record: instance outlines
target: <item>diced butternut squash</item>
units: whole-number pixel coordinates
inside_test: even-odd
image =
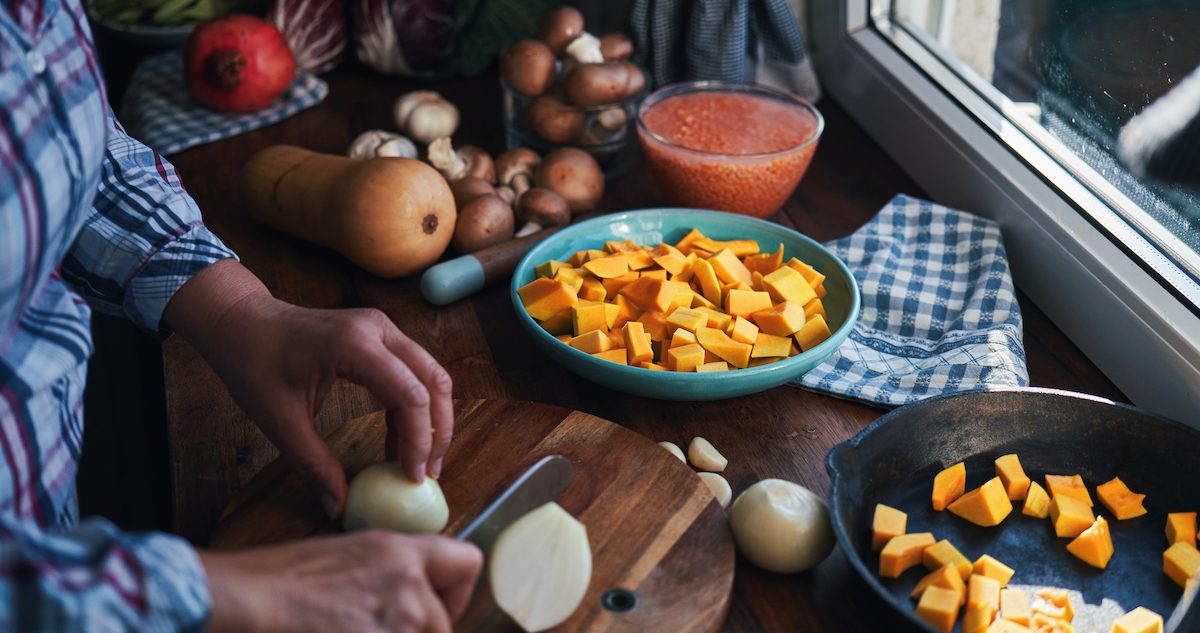
[[[579,298],[585,300],[601,302],[607,298],[607,291],[599,279],[591,277],[582,280],[578,293]]]
[[[958,516],[977,525],[988,527],[997,525],[1011,513],[1013,507],[998,477],[994,477],[979,488],[966,493],[947,506],[948,510]]]
[[[653,362],[642,362],[636,366],[646,369],[660,371],[666,371],[666,367]]]
[[[1002,586],[1001,580],[975,572],[968,581],[968,588],[967,609],[985,609],[989,615],[989,621],[994,617],[1000,606],[1000,598]]]
[[[784,357],[788,356],[791,345],[791,338],[784,336],[780,336],[759,332],[756,337],[751,354],[751,359],[760,358],[765,358]]]
[[[984,609],[980,608],[973,609],[967,608],[961,624],[962,633],[987,633],[989,626],[993,619],[993,614]]]
[[[1009,499],[1015,501],[1025,499],[1031,482],[1030,478],[1026,475],[1021,465],[1017,454],[1006,454],[995,460],[996,473],[1005,489]]]
[[[649,276],[661,278],[665,280],[667,271],[657,268],[654,259],[644,250],[639,249],[634,251],[626,252],[628,266],[630,270],[641,271],[641,276]],[[655,266],[656,270],[645,270]]]
[[[1052,498],[1056,498],[1061,495],[1071,496],[1085,503],[1090,508],[1094,506],[1091,498],[1081,476],[1079,475],[1064,476],[1047,474],[1045,478],[1047,486],[1046,487]]]
[[[975,561],[973,569],[973,574],[986,576],[998,580],[1002,588],[1006,587],[1014,574],[1014,570],[991,556],[985,554]]]
[[[616,348],[606,351],[592,354],[594,357],[623,365],[627,365],[627,354],[625,349]]]
[[[896,578],[909,568],[920,563],[923,552],[926,548],[934,544],[935,540],[932,534],[928,532],[905,534],[892,538],[884,547],[880,555],[880,575],[884,577]]]
[[[622,288],[619,293],[627,297],[640,309],[644,311],[661,312],[666,312],[671,305],[676,289],[665,280],[651,277],[641,277]]]
[[[825,275],[817,271],[810,265],[795,258],[791,258],[787,263],[787,266],[796,270],[808,281],[811,286],[815,289],[823,285],[823,281],[827,278]]]
[[[749,362],[752,346],[747,344],[735,341],[722,331],[714,328],[703,327],[696,330],[697,341],[704,349],[732,365],[739,368],[745,368]]]
[[[737,258],[754,255],[759,253],[760,249],[757,241],[745,239],[723,241],[719,241],[704,237],[698,239],[694,242],[694,246],[715,253],[725,249],[730,250]]]
[[[725,361],[720,360],[716,361],[708,362],[695,366],[695,372],[700,373],[704,373],[725,372],[730,370],[729,364]]]
[[[1078,558],[1091,565],[1104,570],[1114,553],[1114,549],[1108,524],[1102,516],[1096,518],[1093,524],[1084,531],[1067,545],[1067,550]]]
[[[1118,618],[1113,622],[1110,633],[1163,633],[1164,623],[1162,616],[1144,607],[1140,606]]]
[[[998,619],[993,622],[986,631],[989,633],[1034,633],[1033,629],[1008,620]],[[1037,633],[1051,633],[1053,632],[1039,630]]]
[[[883,504],[877,504],[873,518],[872,531],[872,551],[880,551],[890,539],[906,533],[907,514],[899,510]]]
[[[1041,519],[1046,519],[1049,515],[1050,497],[1042,486],[1036,482],[1031,481],[1023,507],[1022,512],[1025,515]]]
[[[639,278],[649,278],[658,279],[663,281],[667,281],[667,271],[657,268],[652,270],[642,270],[638,272]]]
[[[764,292],[749,290],[732,289],[725,293],[725,312],[732,317],[742,316],[747,317],[756,312],[772,308],[772,303],[769,294]]]
[[[932,506],[935,511],[942,511],[952,502],[961,496],[965,489],[966,474],[964,462],[959,462],[940,471],[934,478],[932,498]]]
[[[705,349],[698,344],[692,344],[668,349],[665,355],[665,359],[667,368],[674,371],[690,372],[695,370],[695,368],[705,362]]]
[[[561,281],[543,278],[539,278],[519,288],[518,293],[526,310],[533,319],[545,320],[572,306],[578,301],[577,292],[571,287]]]
[[[759,332],[759,328],[753,323],[739,315],[734,321],[730,333],[730,337],[737,342],[751,345],[755,345]]]
[[[1189,580],[1200,575],[1200,551],[1194,546],[1182,541],[1171,545],[1163,554],[1163,572],[1181,587],[1186,587]]]
[[[972,575],[972,563],[948,540],[944,539],[925,549],[922,555],[922,562],[927,569],[938,569],[946,565],[951,565],[960,575],[964,582]]]
[[[535,272],[539,278],[553,278],[558,269],[565,266],[570,266],[567,263],[555,260],[549,260],[535,266]]]
[[[668,326],[666,315],[658,312],[644,312],[638,317],[637,321],[642,323],[646,332],[650,334],[653,341],[662,341],[666,339]]]
[[[682,327],[676,329],[673,334],[670,342],[668,346],[668,349],[691,344],[696,344],[697,340],[694,333]]]
[[[613,347],[611,339],[604,330],[592,330],[568,340],[568,345],[589,354],[595,354],[608,351]]]
[[[650,339],[645,332],[643,323],[632,321],[625,324],[623,328],[628,355],[627,360],[628,364],[635,365],[641,362],[653,360],[653,352]]]
[[[1036,598],[1030,607],[1035,617],[1040,614],[1060,621],[1071,622],[1074,616],[1074,609],[1070,599],[1070,594],[1067,590],[1059,588],[1043,588],[1036,591]]]
[[[579,301],[572,308],[572,314],[573,332],[577,337],[593,330],[609,330],[609,322],[607,315],[609,311],[606,306],[611,305],[600,302],[584,301]]]
[[[952,633],[957,617],[960,603],[961,594],[953,590],[938,586],[930,586],[924,590],[916,609],[917,616],[943,633]]]
[[[790,302],[802,306],[817,298],[813,289],[799,272],[792,268],[786,266],[764,275],[762,282],[763,288],[767,291],[774,302]]]
[[[640,278],[638,272],[629,272],[627,274],[612,278],[600,280],[602,284],[605,288],[607,296],[614,297],[626,286]]]
[[[693,265],[694,276],[701,294],[706,300],[715,305],[722,305],[723,301],[721,285],[717,277],[712,265],[708,260],[702,259],[698,259]]]
[[[705,237],[699,230],[693,228],[678,242],[675,245],[676,250],[677,249],[685,255],[691,252],[691,245],[697,240]]]
[[[1091,509],[1076,497],[1065,495],[1054,496],[1049,505],[1050,517],[1058,537],[1077,537],[1094,523],[1095,517]]]
[[[1168,514],[1165,531],[1168,544],[1183,542],[1196,546],[1197,512],[1175,512]]]
[[[688,283],[677,281],[670,281],[669,285],[674,289],[671,302],[673,307],[684,307],[689,308],[693,305],[695,294]]]
[[[572,307],[561,311],[547,319],[538,322],[548,333],[555,335],[573,334],[573,305]]]
[[[814,316],[819,315],[828,322],[829,317],[820,299],[818,298],[807,303],[804,307],[804,311],[806,320],[814,318]]]
[[[600,258],[592,259],[583,263],[582,268],[599,278],[603,279],[607,279],[619,277],[626,275],[630,272],[628,257],[623,253],[617,252]]]
[[[731,284],[741,282],[749,285],[752,281],[751,273],[731,250],[724,248],[707,259],[719,279],[726,284]]]
[[[723,331],[727,329],[734,319],[731,316],[711,307],[694,307],[693,309],[697,310],[705,314],[708,318],[707,327],[718,329]]]
[[[705,313],[689,308],[684,308],[680,307],[671,312],[667,319],[668,325],[695,333],[699,328],[708,326],[708,317]]]
[[[1119,477],[1115,477],[1111,480],[1098,486],[1096,490],[1097,496],[1101,502],[1113,515],[1118,520],[1124,520],[1147,514],[1143,504],[1146,495],[1133,493]]]
[[[630,253],[642,250],[632,241],[627,239],[625,240],[609,240],[604,242],[604,250],[609,253]]]
[[[625,297],[617,295],[612,303],[617,306],[617,310],[612,327],[621,327],[627,322],[633,320],[637,320],[643,312],[638,308],[629,300]]]
[[[789,336],[801,329],[806,323],[803,309],[795,304],[784,302],[751,314],[750,319],[757,324],[762,332],[778,336]]]
[[[817,314],[810,319],[807,319],[802,327],[794,334],[794,338],[802,351],[807,351],[815,347],[826,340],[831,337],[831,332],[825,320],[821,315]]]
[[[1032,613],[1028,596],[1023,590],[1012,588],[1001,589],[1000,598],[1000,608],[999,617],[1006,620],[1025,626],[1030,624]]]

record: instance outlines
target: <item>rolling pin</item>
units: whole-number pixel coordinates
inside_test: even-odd
[[[530,235],[500,243],[429,267],[421,277],[421,290],[425,299],[433,305],[445,305],[466,297],[480,290],[490,283],[509,278],[522,257],[536,244],[564,227],[551,227]],[[575,218],[576,222],[592,218],[596,214],[584,214]]]

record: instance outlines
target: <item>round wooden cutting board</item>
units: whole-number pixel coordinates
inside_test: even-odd
[[[448,452],[440,481],[451,512],[446,534],[457,534],[530,466],[546,455],[559,454],[571,460],[576,475],[557,502],[586,526],[593,557],[592,580],[582,606],[555,631],[716,631],[721,627],[729,607],[735,562],[734,546],[727,519],[705,483],[687,466],[647,438],[601,418],[568,409],[535,403],[494,400],[455,401],[456,436]],[[218,550],[275,543],[339,531],[337,524],[325,518],[317,501],[279,459],[254,476],[225,509],[210,544]],[[350,478],[367,465],[381,461],[386,430],[383,412],[348,421],[328,432],[324,438]],[[495,605],[485,582],[455,629],[461,631],[520,631]],[[637,600],[629,602],[627,592],[613,602],[614,589],[632,592]]]

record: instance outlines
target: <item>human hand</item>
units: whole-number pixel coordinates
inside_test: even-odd
[[[298,475],[319,495],[325,510],[331,517],[340,513],[347,492],[343,470],[316,432],[312,422],[335,379],[344,378],[368,388],[387,410],[386,458],[401,462],[407,475],[415,481],[438,475],[453,432],[452,385],[449,375],[425,350],[402,333],[384,314],[376,310],[322,310],[298,307],[273,298],[253,275],[238,263],[229,259],[209,267],[182,287],[168,305],[163,318],[199,350],[228,387],[232,396],[278,448]]]
[[[287,633],[357,633],[408,632],[450,633],[452,623],[465,611],[482,565],[482,553],[469,543],[438,536],[409,536],[379,531],[367,531],[345,535],[316,538],[283,545],[227,553],[201,552],[199,556],[207,574],[213,600],[208,632]]]

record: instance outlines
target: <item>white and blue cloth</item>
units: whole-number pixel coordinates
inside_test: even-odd
[[[887,406],[897,406],[946,393],[1028,385],[1021,316],[999,228],[994,222],[926,201],[900,195],[889,202],[871,221],[849,236],[825,244],[850,268],[861,291],[862,313],[847,341],[828,359],[793,383],[806,389]]]
[[[163,155],[173,154],[193,146],[226,138],[278,122],[321,102],[329,92],[327,83],[306,71],[298,69],[291,85],[271,106],[254,113],[225,113],[214,111],[192,100],[185,87],[182,54],[178,49],[148,56],[134,72],[118,116],[130,134]]]

